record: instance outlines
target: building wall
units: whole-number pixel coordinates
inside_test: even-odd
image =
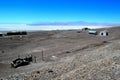
[[[102,36],[108,36],[108,32],[103,31],[102,33],[101,31],[99,35]]]

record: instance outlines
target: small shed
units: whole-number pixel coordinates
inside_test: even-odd
[[[0,37],[4,36],[3,35],[3,33],[0,33]]]
[[[82,31],[85,31],[90,30],[90,29],[86,27],[87,28],[83,28]]]
[[[103,30],[105,31],[100,31],[99,35],[102,36],[108,36],[108,34],[109,34],[107,30]]]
[[[97,31],[93,30],[89,30],[88,33],[93,35],[97,35]]]

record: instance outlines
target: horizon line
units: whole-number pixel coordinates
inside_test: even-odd
[[[45,22],[42,21],[40,22],[34,22],[26,23],[18,22],[16,23],[12,22],[14,23],[9,22],[1,23],[0,24],[46,24],[51,23],[49,24],[62,23],[90,23],[103,24],[120,24],[120,23],[116,23],[106,22],[96,22],[84,21],[43,21]]]

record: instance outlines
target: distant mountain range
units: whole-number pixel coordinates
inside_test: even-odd
[[[42,23],[36,23],[28,24],[26,25],[35,26],[48,25],[73,25],[86,26],[120,26],[120,23],[118,24],[113,23],[115,24],[112,23],[101,23],[89,22],[79,21],[77,22],[48,22],[44,23],[46,22]]]
[[[76,29],[80,29],[85,27],[92,28],[104,28],[116,26],[120,26],[120,24],[116,24],[104,23],[97,23],[91,22],[93,23],[89,22],[77,21],[79,22],[53,22],[39,23],[24,24],[0,24],[0,31],[8,31],[15,30],[19,31],[20,30],[61,30]]]

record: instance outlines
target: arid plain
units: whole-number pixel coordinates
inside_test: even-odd
[[[106,28],[98,29],[95,31],[99,32],[103,30],[108,30],[109,34],[108,36],[90,35],[87,31],[73,30],[64,30],[48,31],[44,31],[28,32],[28,35],[21,37],[16,36],[12,37],[10,37],[0,38],[0,76],[1,80],[7,80],[5,79],[12,80],[120,80],[120,27],[114,27],[112,28]],[[29,65],[23,66],[16,68],[11,68],[10,63],[15,59],[19,57],[23,58],[24,57],[28,56],[31,55],[34,57],[33,63],[32,61]],[[43,52],[43,57],[42,55]]]

